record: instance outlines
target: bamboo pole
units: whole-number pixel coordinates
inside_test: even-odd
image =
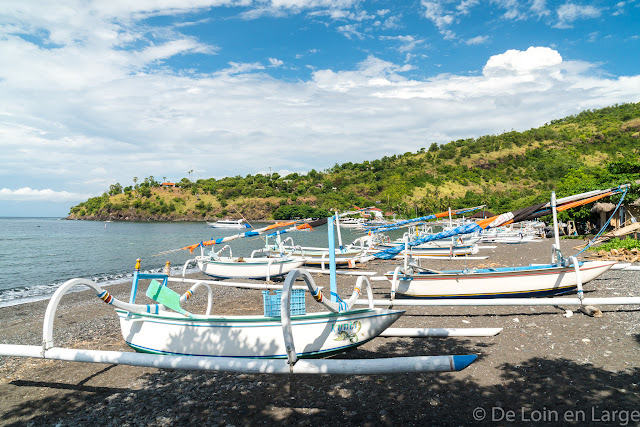
[[[573,297],[569,298],[561,297],[554,298],[490,298],[482,299],[478,298],[472,299],[435,299],[431,300],[423,299],[394,299],[393,301],[384,299],[373,299],[374,306],[391,306],[395,307],[402,306],[558,306],[567,305],[572,306],[591,305],[595,306],[602,305],[640,305],[640,297],[616,297],[584,298],[581,302],[580,298]],[[358,305],[368,305],[370,301],[362,299],[358,299],[355,304]]]
[[[382,374],[416,372],[441,372],[458,371],[464,369],[476,359],[477,355],[423,356],[374,359],[301,359],[294,366],[289,365],[287,359],[263,359],[161,355],[127,352],[71,349],[54,347],[44,351],[41,346],[0,344],[0,356],[8,356],[29,357],[80,362],[114,364],[173,369],[201,370],[259,374]]]

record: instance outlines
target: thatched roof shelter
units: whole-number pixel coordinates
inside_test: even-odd
[[[482,211],[477,211],[472,215],[468,217],[470,218],[487,218],[495,216],[495,214],[485,210],[480,210]]]
[[[592,213],[605,213],[613,211],[615,209],[616,205],[612,203],[605,203],[597,202],[599,203],[595,203],[591,210]]]

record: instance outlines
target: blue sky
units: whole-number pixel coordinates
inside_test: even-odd
[[[190,174],[193,179],[265,173],[271,170],[283,174],[326,169],[336,163],[361,162],[455,140],[512,130],[525,130],[580,111],[619,103],[640,102],[640,1],[473,0],[362,1],[350,0],[252,0],[76,1],[3,0],[0,19],[0,216],[65,216],[72,205],[106,191],[110,184],[132,185],[133,177],[178,180]]]

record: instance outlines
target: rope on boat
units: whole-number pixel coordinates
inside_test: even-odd
[[[589,241],[585,247],[575,254],[575,258],[576,257],[583,252],[589,248],[594,244],[596,240],[608,227],[612,218],[613,218],[620,207],[627,193],[628,189],[629,188],[625,187],[621,197],[616,207],[609,218],[604,225],[594,237]]]
[[[408,243],[409,246],[413,247],[423,243],[442,238],[446,238],[461,234],[468,234],[490,228],[536,218],[548,214],[551,209],[547,207],[547,204],[538,204],[529,207],[506,213],[460,226],[453,229],[418,239]],[[585,193],[557,200],[557,206],[556,211],[559,212],[590,203],[604,197],[627,191],[629,184],[623,185],[605,190]],[[404,244],[395,246],[374,254],[375,257],[381,259],[391,259],[404,250]]]

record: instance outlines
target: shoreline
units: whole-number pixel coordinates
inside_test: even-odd
[[[213,425],[246,425],[281,423],[304,425],[455,425],[477,423],[474,410],[481,407],[489,415],[510,411],[530,417],[543,410],[565,414],[578,409],[602,411],[616,410],[631,414],[640,398],[640,308],[629,306],[602,306],[603,318],[592,318],[577,312],[567,318],[562,307],[402,307],[407,312],[392,327],[504,327],[499,336],[483,338],[377,338],[355,350],[336,357],[348,359],[443,354],[479,354],[478,360],[462,372],[388,375],[314,376],[241,375],[217,372],[199,372],[7,357],[0,357],[0,420],[1,424],[122,425],[163,425],[190,423]],[[54,344],[64,347],[130,351],[122,339],[115,310],[88,291],[67,294],[61,301],[54,327]],[[5,343],[39,345],[42,339],[42,321],[48,300],[0,308],[1,341]],[[549,261],[551,238],[540,242],[517,245],[498,245],[496,249],[483,251],[491,257],[485,260],[433,260],[433,269],[449,269],[488,265],[516,265]],[[225,314],[256,314],[262,311],[262,295],[254,290],[214,287],[214,312]],[[638,272],[611,271],[584,286],[587,296],[640,296]],[[360,269],[381,273],[402,262],[374,260]],[[109,285],[109,293],[127,302],[131,282]],[[339,294],[350,295],[357,278],[338,275]],[[187,309],[203,313],[206,297],[196,294]],[[388,294],[389,282],[371,282],[377,299]],[[576,241],[560,241],[564,253],[569,254]],[[328,276],[314,277],[319,287],[328,285]],[[308,312],[316,304],[307,297]],[[197,273],[189,277],[206,277]]]
[[[193,222],[195,223],[210,222],[219,220],[221,218],[209,219],[195,219],[191,218],[171,219],[162,218],[158,219],[149,218],[145,219],[133,219],[111,218],[102,219],[94,218],[51,217],[42,217],[45,218],[57,218],[62,220],[77,221],[113,222],[152,222],[156,223],[161,222],[166,222],[170,223],[177,222]],[[290,220],[261,219],[260,219],[258,220],[247,220],[247,222],[268,223],[286,222]]]
[[[39,288],[52,290],[51,292],[30,296],[26,300],[18,299],[4,301],[0,301],[0,309],[7,307],[19,306],[21,305],[35,303],[41,301],[48,301],[52,296],[56,289],[66,282],[66,280],[57,284],[41,285],[35,286],[31,289]],[[97,281],[93,280],[97,284],[102,287],[111,289],[114,285],[119,285],[131,282],[133,275],[132,271],[127,273],[122,273],[123,277],[115,279],[106,279]],[[187,277],[199,271],[195,266],[188,269]],[[159,268],[151,270],[141,270],[142,273],[146,273],[161,272],[162,268]],[[86,289],[81,289],[77,290],[71,289],[68,293],[86,292]],[[173,272],[177,274],[182,268],[178,268],[172,267]]]

